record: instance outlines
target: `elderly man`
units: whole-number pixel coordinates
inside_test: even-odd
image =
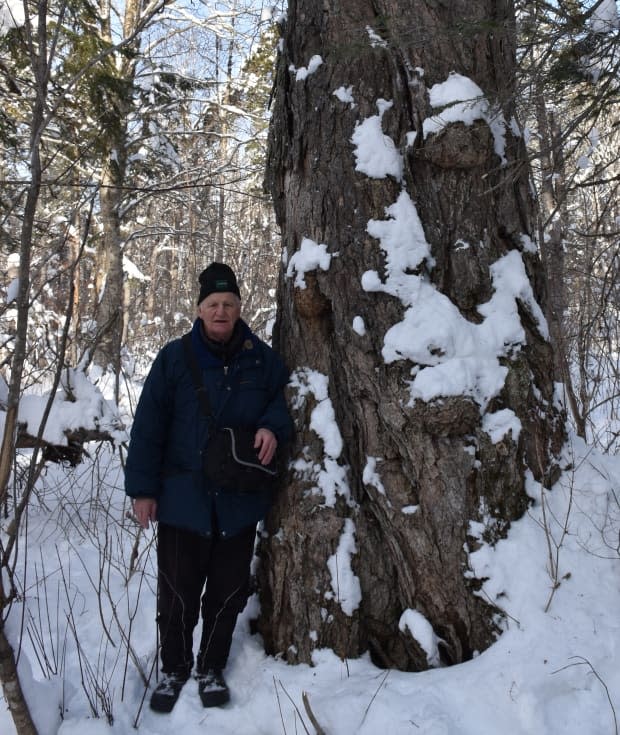
[[[167,344],[156,357],[145,383],[136,411],[126,465],[125,486],[142,528],[157,520],[158,599],[157,607],[163,677],[152,694],[150,707],[157,712],[170,712],[193,668],[193,631],[202,612],[202,632],[195,668],[199,694],[205,707],[224,705],[231,696],[222,673],[227,662],[237,617],[247,600],[257,522],[263,518],[272,501],[270,490],[238,491],[218,487],[206,477],[202,460],[212,426],[254,427],[254,445],[260,464],[269,465],[277,448],[290,439],[291,425],[283,390],[289,376],[279,356],[255,335],[241,318],[240,292],[234,272],[226,264],[212,263],[199,277],[198,316],[191,332],[190,348],[178,338]],[[212,415],[206,415],[197,396],[196,375],[200,375]]]

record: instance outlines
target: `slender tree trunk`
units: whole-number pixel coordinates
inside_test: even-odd
[[[0,455],[0,507],[4,506],[7,496],[12,465],[16,447],[18,410],[27,344],[28,323],[30,307],[30,266],[32,251],[34,225],[40,192],[42,171],[40,154],[41,138],[44,128],[49,68],[47,54],[47,3],[41,2],[38,8],[38,16],[36,22],[36,36],[29,17],[26,12],[26,26],[31,63],[35,79],[37,93],[32,106],[30,149],[30,178],[24,210],[20,242],[19,286],[17,300],[17,327],[15,336],[4,430]],[[7,560],[4,556],[0,574],[0,681],[16,727],[20,735],[36,735],[36,730],[20,685],[13,651],[6,637],[4,626],[11,593],[6,590],[7,579],[4,566]],[[19,521],[14,522],[14,533],[18,533]]]
[[[5,635],[4,630],[0,627],[0,676],[3,686],[3,692],[13,719],[18,735],[37,735],[37,731],[28,711],[18,675],[13,650]]]
[[[120,212],[122,197],[122,186],[124,179],[124,151],[122,151],[123,141],[119,141],[119,145],[112,146],[108,154],[101,181],[100,199],[103,230],[102,240],[97,251],[97,267],[96,288],[98,329],[101,335],[95,356],[96,363],[105,369],[109,367],[117,374],[120,370],[120,353],[123,328],[124,304],[122,256],[122,237],[120,231]]]
[[[74,269],[73,274],[73,290],[74,296],[72,308],[73,320],[73,329],[72,327],[73,338],[70,345],[70,353],[69,358],[72,365],[78,364],[79,354],[78,347],[81,328],[81,301],[82,297],[81,288],[81,269],[78,264]],[[69,234],[68,242],[69,246],[68,253],[68,260],[70,264],[76,264],[80,260],[82,251],[80,240],[80,224],[81,220],[80,213],[76,212],[74,216],[74,220],[73,224],[75,231]]]
[[[127,155],[127,130],[136,65],[135,57],[140,47],[139,30],[142,21],[140,0],[126,0],[123,21],[123,37],[131,40],[121,57],[115,61],[119,83],[119,92],[110,101],[111,107],[106,127],[108,139],[105,143],[100,193],[101,217],[103,228],[103,236],[97,251],[96,308],[99,339],[94,360],[103,368],[111,367],[118,379],[120,372],[120,353],[124,328],[125,311],[123,277],[123,238],[121,233],[123,192],[126,177]],[[111,30],[110,7],[107,0],[100,1],[102,27],[101,32],[107,43],[112,41]]]
[[[515,61],[515,20],[511,1],[291,0],[284,32],[270,136],[268,175],[288,264],[305,238],[326,246],[332,260],[305,273],[306,288],[295,287],[295,278],[280,274],[279,317],[273,337],[294,373],[291,397],[296,428],[290,476],[266,525],[260,549],[261,616],[258,624],[268,650],[295,662],[309,662],[316,647],[332,647],[340,656],[356,656],[368,650],[379,665],[418,670],[437,664],[403,623],[403,613],[413,610],[425,617],[439,642],[440,659],[449,664],[463,661],[489,646],[497,632],[497,608],[476,593],[481,584],[468,573],[468,553],[483,541],[495,542],[526,509],[525,469],[548,486],[557,474],[554,457],[563,443],[563,417],[554,406],[552,354],[542,326],[525,299],[515,301],[525,335],[523,348],[501,358],[507,370],[503,388],[486,407],[467,396],[411,401],[407,387],[417,366],[404,358],[387,363],[382,354],[386,332],[403,318],[403,304],[393,296],[363,288],[364,275],[373,270],[383,282],[389,262],[368,230],[370,220],[390,221],[385,211],[406,191],[417,210],[434,263],[411,269],[447,297],[467,323],[481,323],[480,307],[495,294],[491,268],[503,256],[517,253],[540,300],[543,286],[540,263],[527,244],[535,235],[523,142],[504,126],[505,151],[499,151],[493,119],[451,124],[435,134],[423,135],[423,122],[436,113],[428,91],[458,71],[483,89],[496,120],[512,120]],[[357,170],[352,139],[358,125],[374,116],[403,158],[404,176],[373,177]],[[484,416],[501,410],[513,412],[522,426],[518,439],[510,433],[495,443],[483,427]],[[332,409],[340,438],[321,436],[321,424]],[[310,73],[309,61],[317,54],[322,63]],[[471,522],[482,523],[482,536],[471,531]]]
[[[547,316],[554,352],[555,373],[563,382],[578,436],[585,438],[585,418],[574,391],[568,356],[568,336],[565,329],[565,313],[567,305],[564,249],[568,227],[566,200],[565,173],[563,155],[563,134],[552,110],[548,110],[541,81],[537,78],[536,117],[540,140],[541,194],[541,208],[544,221],[539,239],[548,288]]]
[[[17,310],[17,325],[11,367],[11,375],[2,447],[0,451],[0,505],[3,504],[7,490],[14,453],[17,428],[17,418],[23,370],[26,355],[28,320],[30,308],[30,267],[34,227],[41,186],[41,174],[40,146],[45,111],[47,82],[47,63],[46,50],[47,38],[45,22],[37,30],[36,49],[33,38],[31,48],[31,59],[38,92],[33,104],[31,127],[30,150],[30,180],[26,196],[20,240],[19,288],[16,302]],[[45,21],[45,9],[43,9],[38,20],[40,25],[42,16]]]
[[[222,92],[219,96],[218,113],[219,121],[218,125],[219,143],[218,148],[219,186],[218,195],[216,237],[215,246],[215,260],[222,262],[228,261],[237,253],[231,253],[230,244],[227,240],[227,208],[229,204],[228,190],[231,173],[232,156],[229,143],[229,136],[231,135],[230,114],[228,107],[232,103],[233,81],[233,68],[236,45],[235,27],[237,6],[233,1],[231,9],[231,24],[232,34],[229,40],[225,59],[221,71],[221,88]],[[219,62],[222,50],[222,42],[217,38],[216,43],[217,55],[216,78],[220,77],[220,66]]]

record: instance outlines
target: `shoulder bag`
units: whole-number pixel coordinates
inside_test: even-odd
[[[192,336],[189,332],[182,337],[184,352],[197,396],[202,412],[210,421],[207,446],[203,451],[203,470],[209,483],[223,490],[242,492],[259,492],[273,489],[277,475],[277,468],[275,456],[268,465],[264,465],[259,461],[257,451],[254,447],[256,427],[216,427],[207,394],[192,344]]]

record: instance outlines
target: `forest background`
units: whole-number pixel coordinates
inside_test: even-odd
[[[0,110],[0,218],[0,257],[5,265],[0,336],[1,400],[5,427],[0,464],[0,499],[5,510],[0,600],[1,630],[22,590],[17,542],[46,462],[79,462],[84,441],[117,438],[122,457],[123,431],[129,426],[135,393],[131,383],[143,376],[160,346],[188,329],[194,315],[197,275],[211,259],[229,262],[240,277],[245,319],[267,339],[274,319],[281,249],[271,201],[263,188],[270,103],[283,9],[254,2],[128,2],[116,4],[48,0],[25,5],[4,2],[1,7]],[[546,311],[554,348],[556,374],[565,386],[569,420],[577,435],[602,452],[614,455],[618,450],[620,395],[618,351],[618,256],[620,213],[618,206],[618,17],[614,1],[518,4],[519,122],[528,146],[532,189],[539,205],[537,242],[548,293]],[[84,390],[84,377],[120,408],[117,413],[100,410],[100,422],[69,433],[68,443],[44,431],[53,404],[50,399],[38,427],[20,420],[19,401],[28,394],[74,401]]]

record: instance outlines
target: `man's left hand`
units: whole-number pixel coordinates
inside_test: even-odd
[[[264,428],[259,428],[255,434],[254,448],[258,450],[258,457],[261,464],[268,465],[271,461],[275,453],[278,443],[276,437],[271,430]]]

